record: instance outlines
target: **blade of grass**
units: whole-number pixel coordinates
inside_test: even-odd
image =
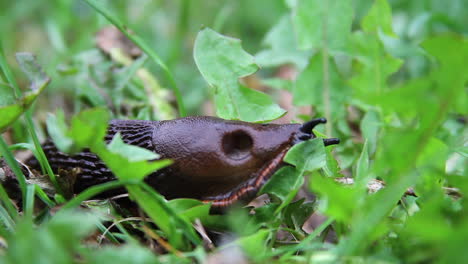
[[[35,186],[33,185],[28,185],[27,188],[27,199],[25,203],[24,212],[24,218],[28,219],[32,219],[34,208],[35,189]]]
[[[329,226],[335,221],[333,218],[328,218],[327,220],[322,223],[311,233],[304,239],[299,243],[296,245],[290,246],[286,246],[276,249],[278,250],[274,252],[270,255],[273,257],[274,256],[282,255],[280,259],[286,259],[292,255],[292,254],[296,254],[298,250],[306,249],[311,242],[318,236]]]
[[[2,201],[4,206],[5,206],[7,211],[9,214],[11,218],[16,220],[18,218],[18,214],[16,209],[9,197],[4,188],[3,185],[0,184],[0,201]]]
[[[181,93],[179,89],[171,72],[167,66],[157,54],[150,47],[143,39],[134,33],[126,26],[115,16],[99,2],[94,0],[83,0],[115,26],[124,34],[136,45],[144,51],[156,64],[160,66],[163,71],[173,90],[176,98],[179,112],[181,117],[186,117],[186,112]]]
[[[19,183],[22,194],[23,202],[23,207],[26,200],[26,193],[27,195],[26,188],[27,184],[26,183],[26,179],[17,162],[12,153],[9,151],[8,146],[5,141],[3,137],[4,136],[0,136],[0,153],[4,158],[7,163],[13,172],[16,176]]]
[[[10,215],[5,208],[1,205],[0,206],[0,221],[2,224],[1,226],[5,227],[6,231],[4,232],[13,232],[14,230],[15,225],[15,221],[12,219]]]
[[[39,187],[41,186],[35,185],[35,192],[38,197],[49,207],[53,207],[57,204],[53,201],[52,201],[42,189],[42,188]]]
[[[174,220],[179,227],[182,227],[185,232],[184,234],[190,241],[196,245],[199,245],[201,242],[200,238],[196,234],[193,228],[190,223],[185,220],[179,215],[170,207],[168,205],[161,195],[157,193],[154,189],[147,184],[143,182],[141,185],[142,188],[135,191],[138,192],[145,191],[153,199],[157,202],[159,206],[161,206],[164,211]],[[157,216],[151,212],[147,212],[150,217],[157,223]],[[143,201],[137,199],[138,203],[144,208],[145,208]],[[143,195],[139,197],[144,197]]]
[[[87,200],[96,195],[109,190],[125,186],[126,185],[139,185],[140,183],[139,181],[133,180],[128,180],[124,181],[116,180],[117,181],[113,181],[93,186],[88,188],[72,199],[67,202],[62,208],[63,210],[73,208],[79,206],[83,201]]]
[[[117,244],[121,244],[120,243],[118,240],[111,232],[107,232],[106,233],[107,227],[106,227],[100,222],[98,222],[97,225],[98,228],[101,232],[102,233],[106,232],[104,237],[106,237],[112,242]]]

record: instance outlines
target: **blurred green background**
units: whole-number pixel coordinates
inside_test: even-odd
[[[127,1],[117,0],[115,1],[103,1],[113,13],[149,43],[168,65],[184,94],[184,98],[191,114],[201,113],[201,106],[208,93],[206,85],[196,67],[192,55],[193,45],[197,32],[203,27],[209,27],[223,34],[241,39],[245,50],[254,55],[267,48],[263,40],[268,31],[276,24],[281,17],[289,12],[288,5],[295,1],[269,0],[246,1],[177,0],[173,1],[143,0]],[[0,1],[0,29],[2,33],[1,39],[10,62],[14,67],[14,52],[27,51],[36,54],[40,63],[53,80],[50,86],[39,100],[40,109],[53,112],[55,107],[68,103],[63,97],[74,88],[74,82],[60,75],[59,66],[71,62],[78,53],[95,48],[95,33],[109,23],[83,2],[78,0],[48,0],[25,1]],[[389,43],[395,54],[407,60],[405,65],[391,80],[396,82],[423,74],[426,69],[424,58],[412,56],[407,47],[418,42],[435,33],[450,32],[467,33],[468,17],[466,13],[467,3],[463,0],[440,1],[434,0],[402,1],[390,1],[393,13],[393,28],[401,40],[396,43]],[[359,0],[355,2],[355,27],[368,11],[373,1]],[[158,76],[158,68],[152,63],[145,64]],[[260,71],[265,76],[273,75],[272,68]],[[22,79],[19,83],[26,84],[26,80]],[[24,75],[16,74],[20,79]]]

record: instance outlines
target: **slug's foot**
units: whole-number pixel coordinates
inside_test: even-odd
[[[313,119],[303,124],[299,129],[300,132],[298,133],[297,138],[300,141],[305,141],[314,138],[316,138],[316,136],[312,131],[313,128],[320,124],[324,124],[327,122],[326,118],[316,118],[318,119]],[[327,139],[323,139],[324,145],[326,146],[339,144],[340,142],[341,141],[337,138],[329,138]]]

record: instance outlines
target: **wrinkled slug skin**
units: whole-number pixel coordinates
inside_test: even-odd
[[[299,137],[305,135],[300,130],[301,124],[258,124],[239,121],[231,121],[213,117],[205,117],[201,116],[162,121],[114,120],[110,122],[106,139],[108,143],[116,133],[120,132],[124,141],[128,144],[139,146],[160,154],[162,158],[172,159],[174,163],[170,166],[149,175],[146,180],[149,184],[167,198],[193,198],[208,201],[222,200],[218,206],[228,205],[236,200],[248,200],[282,164],[282,159],[287,150],[294,144],[300,141]],[[54,170],[80,168],[80,172],[74,186],[75,192],[79,192],[93,185],[113,180],[114,176],[96,156],[87,150],[72,156],[59,152],[49,140],[44,145],[45,152]],[[310,131],[307,138],[316,137]],[[29,165],[38,165],[33,159]]]

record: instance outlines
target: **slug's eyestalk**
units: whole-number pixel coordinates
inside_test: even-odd
[[[341,141],[337,138],[330,138],[326,139],[323,139],[324,145],[326,146],[339,144],[340,142]]]
[[[300,127],[300,131],[306,133],[311,133],[312,129],[316,126],[320,124],[324,124],[327,122],[326,118],[316,118],[318,119],[314,119],[305,123]]]
[[[326,118],[318,118],[307,122],[302,125],[299,129],[301,133],[296,137],[301,141],[305,141],[316,137],[314,133],[312,131],[316,126],[320,124],[324,124],[327,122]],[[330,138],[328,139],[323,139],[324,145],[326,146],[339,144],[340,140],[337,138]]]

